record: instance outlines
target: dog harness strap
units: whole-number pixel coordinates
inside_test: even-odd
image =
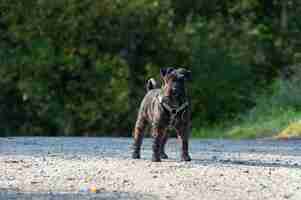
[[[180,106],[176,108],[172,108],[170,105],[163,101],[162,97],[160,96],[158,96],[158,99],[160,103],[160,105],[168,111],[170,115],[169,128],[173,128],[174,127],[177,120],[177,117],[178,115],[181,111],[187,109],[185,108],[189,106],[189,103],[187,101]]]
[[[181,105],[181,106],[177,108],[173,108],[170,106],[165,102],[160,102],[162,106],[172,114],[176,114],[185,109],[189,104],[187,101],[186,102]]]

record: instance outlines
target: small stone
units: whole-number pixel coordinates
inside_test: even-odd
[[[85,187],[81,187],[79,191],[82,192],[88,192],[89,190],[89,188]]]
[[[31,181],[30,184],[35,185],[35,184],[39,184],[41,182],[37,181]]]
[[[8,160],[6,161],[5,162],[5,163],[10,164],[16,164],[20,162],[17,160]]]
[[[15,177],[11,176],[7,178],[9,179],[7,180],[11,181],[15,180]]]
[[[96,186],[91,186],[89,190],[89,191],[93,193],[97,193],[98,190],[97,190]]]

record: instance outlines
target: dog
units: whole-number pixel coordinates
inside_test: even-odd
[[[132,157],[134,159],[140,159],[140,151],[146,126],[151,124],[151,131],[153,138],[152,151],[153,149],[152,160],[154,162],[160,162],[162,158],[167,160],[168,156],[165,152],[165,145],[168,139],[167,130],[170,129],[175,129],[178,138],[181,144],[181,161],[192,161],[188,151],[188,141],[191,130],[191,112],[190,99],[187,94],[185,86],[185,82],[191,80],[191,71],[183,68],[173,68],[169,67],[160,69],[160,74],[163,84],[161,89],[153,78],[147,81],[146,87],[147,93],[142,100],[136,121],[133,135],[134,139]]]

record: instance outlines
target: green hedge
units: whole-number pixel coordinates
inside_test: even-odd
[[[231,120],[254,105],[251,95],[269,84],[287,64],[298,63],[300,48],[298,37],[301,29],[300,22],[300,3],[290,1],[285,8],[290,9],[287,18],[287,31],[284,25],[279,28],[279,21],[283,22],[279,1],[274,0],[269,3],[249,0],[225,2],[207,1],[139,0],[0,0],[0,135],[81,135],[96,136],[107,135],[130,136],[132,130],[139,104],[145,92],[144,82],[151,76],[159,80],[159,67],[185,66],[193,70],[193,81],[189,84],[193,107],[193,127],[199,128],[206,124],[215,124],[225,120]],[[266,6],[271,7],[267,13]]]

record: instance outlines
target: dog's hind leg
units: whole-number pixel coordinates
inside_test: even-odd
[[[132,158],[135,159],[140,159],[141,155],[140,157],[141,146],[143,141],[145,127],[145,123],[146,123],[144,119],[139,119],[141,120],[137,120],[136,125],[134,131],[134,138],[133,149]]]

